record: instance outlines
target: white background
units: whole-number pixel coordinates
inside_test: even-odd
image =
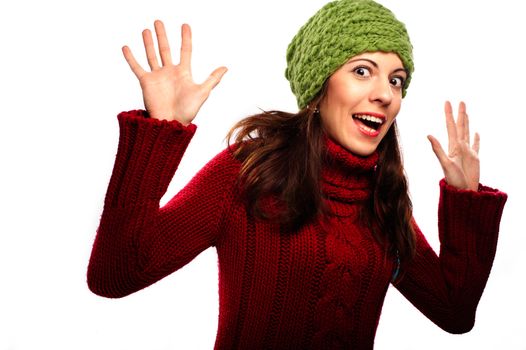
[[[194,121],[199,128],[164,200],[180,189],[203,164],[224,147],[224,136],[234,122],[260,108],[296,111],[295,101],[284,76],[286,45],[298,29],[325,1],[287,0],[246,1],[178,0],[49,1],[19,0],[0,4],[0,269],[0,349],[114,349],[212,349],[217,327],[217,259],[214,249],[207,250],[183,269],[152,286],[123,299],[111,300],[92,295],[85,284],[86,268],[118,142],[117,112],[143,107],[139,85],[123,59],[120,48],[127,43],[144,64],[140,32],[157,18],[165,20],[174,54],[178,53],[180,25],[185,22],[192,24],[194,43],[194,77],[200,82],[218,65],[225,65],[230,69]],[[431,133],[446,143],[442,109],[447,98],[455,104],[465,99],[473,128],[481,133],[482,183],[507,191],[510,196],[503,216],[498,249],[492,273],[479,306],[476,326],[468,335],[448,335],[425,318],[394,289],[389,289],[376,337],[376,349],[526,349],[526,269],[523,178],[526,83],[524,37],[526,30],[519,0],[481,1],[454,0],[422,1],[381,0],[406,24],[413,41],[416,71],[398,119],[416,218],[434,247],[438,248],[436,222],[438,187],[441,171],[425,137]]]

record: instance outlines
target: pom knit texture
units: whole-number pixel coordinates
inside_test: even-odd
[[[134,111],[119,115],[121,135],[115,164],[88,269],[88,285],[93,292],[106,297],[122,297],[146,287],[184,266],[201,252],[212,246],[216,248],[219,261],[219,320],[215,349],[372,349],[383,302],[394,268],[393,260],[385,256],[383,247],[372,237],[370,229],[358,219],[365,201],[371,194],[371,179],[377,160],[375,155],[366,158],[356,157],[329,140],[327,145],[332,161],[324,169],[322,182],[329,214],[315,220],[294,233],[281,233],[277,224],[256,220],[249,215],[236,187],[236,181],[240,166],[228,149],[217,155],[176,195],[161,209],[159,204],[195,130],[193,125],[185,127],[175,122],[162,122],[146,118],[144,112]],[[452,333],[467,332],[473,325],[476,308],[489,275],[496,247],[499,223],[506,197],[504,193],[482,186],[480,192],[458,191],[441,182],[441,198],[439,207],[440,257],[435,254],[416,225],[417,237],[417,253],[414,260],[402,266],[402,272],[395,285],[415,306],[440,327]]]
[[[404,24],[398,20],[390,10],[371,0],[337,0],[327,4],[322,8],[304,24],[288,46],[286,55],[287,63],[285,75],[297,100],[298,108],[304,108],[317,95],[326,79],[335,71],[352,57],[361,53],[379,51],[397,53],[409,75],[402,90],[403,97],[409,85],[414,67],[411,42]]]

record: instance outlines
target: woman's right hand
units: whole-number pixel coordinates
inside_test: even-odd
[[[154,24],[158,45],[161,64],[160,66],[155,49],[151,31],[147,29],[143,31],[142,35],[148,63],[151,71],[144,70],[135,59],[129,47],[125,46],[122,49],[125,58],[133,72],[137,77],[141,85],[145,107],[151,117],[158,119],[171,120],[176,120],[185,125],[190,124],[209,95],[211,91],[220,81],[222,77],[227,71],[227,67],[220,67],[214,70],[208,78],[201,84],[197,84],[193,81],[191,71],[191,60],[192,46],[190,25],[183,24],[181,30],[182,37],[180,59],[179,64],[173,64],[169,45],[164,26],[161,20],[156,20]]]

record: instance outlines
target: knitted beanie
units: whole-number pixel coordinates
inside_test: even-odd
[[[405,97],[414,67],[412,55],[412,46],[404,24],[398,20],[390,10],[371,0],[337,0],[329,3],[324,6],[302,26],[289,45],[287,51],[287,67],[284,75],[289,80],[292,91],[296,97],[299,108],[304,108],[318,93],[329,76],[352,57],[361,53],[379,51],[397,53],[409,75],[402,90],[402,96]]]

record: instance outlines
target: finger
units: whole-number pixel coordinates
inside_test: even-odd
[[[149,29],[145,29],[142,34],[145,49],[148,63],[151,69],[154,70],[160,68],[157,58],[151,32]]]
[[[445,115],[446,119],[446,126],[448,134],[448,141],[449,145],[448,150],[449,153],[452,153],[453,150],[456,149],[457,139],[457,130],[455,121],[453,115],[451,104],[449,101],[446,101],[444,108]]]
[[[158,43],[159,52],[163,66],[172,64],[171,52],[164,25],[162,21],[156,20],[154,23],[155,30]]]
[[[469,132],[469,123],[465,104],[464,102],[460,102],[458,111],[457,124],[457,134],[460,141],[465,142],[469,144],[470,137]]]
[[[190,70],[191,66],[192,43],[191,29],[188,24],[183,24],[181,30],[181,40],[180,59],[180,65]]]
[[[205,89],[209,91],[213,89],[221,80],[223,76],[227,71],[228,69],[225,67],[219,67],[213,71],[204,83],[202,84]]]
[[[140,78],[145,72],[143,68],[139,65],[128,46],[124,46],[123,48],[122,46],[122,51],[125,58],[132,71],[136,76],[138,78]]]
[[[480,135],[477,133],[475,133],[472,148],[477,154],[479,153],[480,145]]]
[[[432,148],[433,151],[437,157],[442,167],[445,168],[445,165],[448,160],[449,162],[449,159],[442,147],[439,141],[434,137],[430,135],[428,135],[428,140],[430,141]]]

